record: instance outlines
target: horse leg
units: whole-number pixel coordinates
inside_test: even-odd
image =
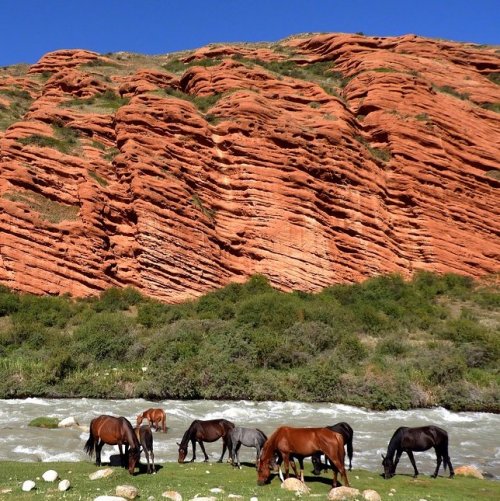
[[[193,454],[192,458],[190,462],[194,462],[196,458],[196,441],[197,440],[193,439],[191,441],[192,444]]]
[[[412,451],[408,450],[409,451],[406,451],[412,465],[414,469],[414,478],[416,478],[417,477],[419,473],[417,469],[416,465]]]
[[[127,466],[125,464],[123,451],[122,448],[122,444],[120,443],[118,443],[119,452],[120,456],[121,466],[123,467]]]
[[[396,469],[396,468],[401,457],[403,451],[402,449],[400,450],[398,449],[396,453],[395,459],[394,461],[392,475],[395,475]]]
[[[453,478],[455,474],[454,471],[451,461],[448,455],[447,451],[445,451],[444,458],[444,463],[445,465],[448,464],[449,470],[449,478]]]
[[[95,446],[96,466],[101,466],[101,451],[104,444],[99,438],[95,443]]]
[[[260,456],[261,448],[260,450],[260,446],[257,442],[256,447],[256,468],[258,468],[258,464]]]
[[[288,478],[289,476],[289,471],[290,461],[289,454],[282,453],[283,459],[283,463],[285,467],[285,478]],[[297,476],[297,473],[296,466],[293,460],[292,459],[292,463],[295,475]]]
[[[341,461],[340,459],[333,460],[333,458],[326,455],[326,459],[329,460],[333,470],[333,487],[337,487],[338,472],[340,472],[344,487],[349,487],[349,483],[346,472],[343,459],[343,457]]]
[[[304,471],[303,458],[301,457],[299,458],[298,458],[300,470],[300,479],[303,483],[304,481]]]
[[[199,440],[198,442],[202,451],[204,455],[204,462],[208,462],[209,458],[207,454],[204,446],[203,441]],[[217,462],[222,462],[222,457],[221,459]]]
[[[441,463],[443,459],[442,455],[436,450],[436,469],[433,475],[432,474],[432,478],[436,478],[438,475],[438,473]],[[444,464],[446,465],[446,461]]]
[[[226,437],[223,437],[223,444],[222,453],[220,459],[216,462],[221,463],[222,463],[227,447]]]
[[[239,459],[239,450],[241,446],[241,442],[237,442],[235,446],[235,444],[232,444],[232,449],[233,465],[236,465],[240,469],[241,469],[241,465]]]
[[[148,450],[145,446],[143,449],[143,451],[146,457],[147,463],[147,474],[148,474],[152,473],[150,463],[150,458]]]

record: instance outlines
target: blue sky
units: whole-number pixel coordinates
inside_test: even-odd
[[[123,50],[147,54],[165,54],[179,50],[196,48],[213,42],[235,42],[276,41],[292,34],[307,32],[362,32],[367,35],[393,36],[411,33],[427,37],[495,45],[500,44],[500,0],[244,0],[28,0],[0,0],[0,66],[24,62],[34,63],[46,52],[66,48],[83,48],[103,53]]]

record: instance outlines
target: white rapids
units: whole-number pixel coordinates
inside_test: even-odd
[[[447,430],[450,438],[449,452],[453,466],[474,465],[489,476],[500,479],[500,415],[488,413],[455,413],[441,408],[378,412],[342,405],[324,403],[225,401],[183,401],[169,400],[154,402],[139,399],[121,400],[28,398],[24,399],[0,400],[0,460],[53,462],[58,461],[91,461],[82,449],[88,437],[88,426],[92,418],[102,414],[125,416],[135,425],[135,416],[150,407],[160,407],[166,410],[168,433],[154,432],[155,461],[159,463],[176,461],[179,440],[193,419],[225,418],[239,426],[256,427],[269,434],[281,425],[308,427],[331,425],[341,421],[347,421],[354,429],[354,448],[353,467],[382,473],[381,454],[385,453],[392,434],[399,426],[416,426],[435,424]],[[51,430],[29,427],[28,422],[41,415],[61,419],[73,416],[81,426],[80,428],[64,428]],[[435,453],[431,450],[415,455],[420,474],[431,474],[435,466]],[[219,458],[221,451],[221,441],[206,445],[207,452],[213,461]],[[413,473],[413,468],[404,454],[398,466],[399,473]],[[254,449],[242,447],[240,455],[242,461],[254,462]],[[109,461],[110,456],[117,453],[117,448],[106,445],[103,449],[103,461]],[[204,456],[197,448],[197,461]],[[190,460],[192,452],[190,445],[188,454]]]

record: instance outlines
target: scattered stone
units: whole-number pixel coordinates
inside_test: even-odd
[[[29,492],[35,488],[36,486],[35,482],[31,480],[27,480],[23,482],[22,487],[22,491],[27,492]]]
[[[211,491],[209,492],[216,493],[224,493],[224,490],[220,488],[213,488],[209,490]]]
[[[228,498],[233,499],[243,499],[243,496],[234,494],[230,494],[229,493]]]
[[[470,465],[463,465],[465,466],[460,466],[455,469],[455,474],[461,476],[465,476],[472,477],[480,479],[484,479],[483,475],[477,467]]]
[[[58,477],[58,473],[54,470],[47,470],[47,471],[43,473],[42,478],[47,482],[54,482]]]
[[[90,480],[95,480],[110,477],[113,473],[113,469],[109,468],[104,468],[106,469],[99,470],[89,475]]]
[[[360,491],[357,489],[349,487],[342,486],[340,487],[332,488],[328,494],[328,500],[354,500],[359,497]]]
[[[0,494],[8,494],[12,492],[12,489],[10,488],[5,488],[0,490]]]
[[[117,496],[103,495],[95,498],[94,497],[94,501],[127,501],[125,498]]]
[[[58,490],[61,491],[67,491],[70,487],[70,481],[66,479],[63,480],[58,483]]]
[[[390,492],[395,493],[396,491],[396,489],[395,488],[391,488],[390,491]]]
[[[256,497],[252,497],[251,496],[250,501],[258,501],[258,498]]]
[[[167,491],[163,493],[162,492],[162,497],[168,498],[169,499],[173,501],[182,501],[182,499],[183,499],[181,494],[175,491]]]
[[[381,497],[377,491],[371,489],[367,489],[362,492],[363,498],[367,501],[381,501]]]
[[[209,496],[207,497],[196,497],[191,499],[190,501],[217,501],[217,498],[213,496]]]
[[[127,499],[135,499],[139,494],[139,490],[135,486],[129,485],[119,485],[118,487],[117,485],[115,492],[117,496],[119,496],[123,497]]]
[[[306,493],[306,494],[310,492],[310,490],[302,481],[297,478],[296,478],[291,477],[284,480],[281,485],[281,488],[285,489],[289,491],[293,491],[299,493]]]
[[[79,426],[79,424],[74,417],[68,417],[63,419],[58,423],[58,427],[62,428],[67,427],[75,426]]]

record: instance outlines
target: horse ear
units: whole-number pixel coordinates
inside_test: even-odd
[[[381,454],[382,459],[384,460],[385,458],[384,454]]]
[[[180,448],[181,444],[180,443],[176,442],[176,443]]]

